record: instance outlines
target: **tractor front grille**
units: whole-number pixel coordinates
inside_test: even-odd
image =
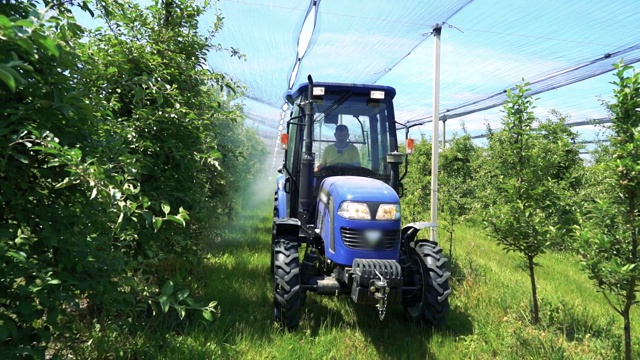
[[[343,244],[349,248],[359,250],[392,250],[400,243],[400,230],[391,230],[383,231],[381,240],[374,248],[369,244],[364,237],[364,230],[347,228],[340,228]]]

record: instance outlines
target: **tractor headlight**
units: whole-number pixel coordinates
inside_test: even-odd
[[[378,208],[376,216],[376,220],[400,220],[400,204],[381,204]]]
[[[366,203],[352,202],[346,201],[341,203],[340,208],[339,206],[338,214],[346,219],[361,220],[370,220],[371,218],[370,212],[368,207]]]

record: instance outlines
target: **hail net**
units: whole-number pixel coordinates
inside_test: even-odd
[[[224,47],[236,49],[246,57],[242,60],[229,56],[229,50],[210,54],[209,63],[213,69],[229,75],[246,86],[246,115],[264,137],[272,141],[282,129],[284,93],[302,83],[310,73],[316,82],[373,83],[397,88],[395,103],[397,122],[418,128],[432,120],[433,29],[437,24],[442,25],[440,109],[439,119],[448,119],[446,133],[459,132],[463,122],[468,132],[478,137],[485,131],[487,123],[500,124],[500,106],[504,103],[506,91],[525,80],[530,83],[530,94],[538,96],[536,113],[545,117],[552,108],[570,116],[573,122],[588,124],[591,118],[606,123],[608,112],[602,104],[611,98],[613,64],[621,60],[630,65],[640,60],[640,32],[635,30],[640,22],[640,3],[636,0],[603,2],[586,0],[572,1],[542,0],[536,2],[464,0],[347,1],[331,0],[300,1],[286,0],[222,0],[216,6],[225,18],[224,27],[215,39]],[[593,127],[581,126],[583,138],[588,140],[596,135]]]

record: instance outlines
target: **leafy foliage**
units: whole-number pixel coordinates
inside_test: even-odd
[[[431,189],[430,183],[431,175],[431,143],[423,138],[418,142],[416,142],[413,153],[407,156],[408,166],[408,171],[403,182],[405,191],[402,199],[403,221],[407,223],[417,221],[424,221],[428,215],[430,207]]]
[[[640,110],[640,74],[635,72],[632,67],[619,63],[617,69],[614,96],[615,102],[608,105],[612,118],[612,136],[609,151],[603,152],[589,173],[589,191],[586,196],[580,223],[576,228],[579,252],[583,258],[585,267],[591,277],[596,283],[611,305],[624,318],[625,354],[627,359],[631,359],[631,342],[630,309],[637,302],[638,282],[640,278],[639,232],[640,226]]]
[[[527,90],[526,85],[517,85],[515,92],[508,91],[508,99],[504,107],[503,129],[491,133],[485,161],[485,176],[492,180],[492,186],[486,188],[486,197],[492,201],[486,204],[485,220],[489,232],[507,252],[516,251],[523,255],[528,264],[532,289],[533,307],[533,322],[538,323],[538,300],[536,294],[534,258],[545,252],[549,244],[565,232],[570,224],[565,223],[564,219],[571,216],[571,207],[566,201],[566,195],[570,187],[570,180],[576,166],[580,163],[577,150],[570,140],[576,138],[565,126],[562,116],[558,121],[547,121],[534,128],[534,123],[538,122],[533,113],[534,100],[526,95]]]
[[[439,200],[442,210],[440,216],[441,222],[441,226],[449,235],[449,246],[450,258],[452,255],[454,230],[456,225],[462,222],[466,216],[470,215],[473,209],[476,195],[476,175],[477,159],[479,152],[477,147],[469,135],[467,134],[461,137],[455,137],[444,151],[440,154],[439,185]]]
[[[223,21],[219,15],[209,35],[199,35],[198,18],[207,9],[192,2],[157,2],[144,9],[137,3],[101,1],[79,5],[86,10],[100,14],[109,29],[85,30],[75,22],[65,2],[45,2],[46,8],[33,1],[5,6],[0,14],[0,100],[2,107],[0,166],[0,339],[6,356],[27,355],[42,357],[52,339],[62,342],[81,318],[97,319],[107,323],[138,317],[139,311],[175,309],[181,319],[188,309],[200,309],[209,320],[216,303],[201,307],[183,278],[170,280],[176,275],[169,264],[186,259],[192,269],[199,263],[207,237],[216,231],[215,224],[230,214],[235,206],[229,194],[237,191],[258,172],[261,139],[241,125],[241,108],[231,104],[239,87],[223,76],[202,68],[207,52],[220,48],[210,42]],[[243,168],[253,172],[241,177]]]

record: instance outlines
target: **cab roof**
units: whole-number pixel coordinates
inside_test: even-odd
[[[380,91],[384,91],[385,97],[391,100],[396,96],[396,90],[392,87],[379,85],[365,84],[334,83],[328,82],[314,82],[314,87],[325,87],[326,90],[339,91],[348,91],[356,93],[367,93],[372,90]],[[307,90],[308,86],[308,83],[301,83],[296,89],[287,91],[285,98],[288,103],[293,104],[295,99]]]

